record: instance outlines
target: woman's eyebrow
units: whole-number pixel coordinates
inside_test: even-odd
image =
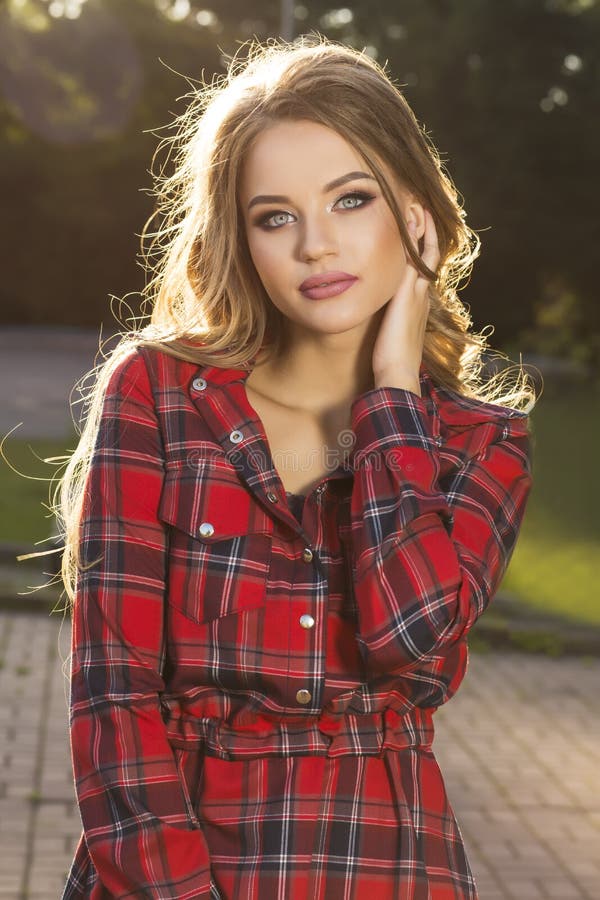
[[[325,185],[323,189],[323,193],[327,193],[332,190],[339,187],[348,182],[359,179],[365,179],[376,180],[373,175],[360,171],[354,171],[346,174],[337,178]],[[257,195],[248,203],[248,210],[254,206],[263,203],[283,203],[290,202],[290,198],[284,195]]]

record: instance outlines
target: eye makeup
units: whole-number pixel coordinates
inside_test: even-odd
[[[362,191],[352,191],[344,194],[332,204],[332,208],[334,208],[343,201],[349,199],[353,199],[359,201],[357,205],[346,207],[341,207],[343,211],[349,212],[363,208],[375,199],[376,195]],[[254,222],[255,225],[266,230],[277,230],[288,222],[284,222],[274,225],[269,225],[268,222],[278,216],[293,215],[286,210],[272,210],[259,216]]]

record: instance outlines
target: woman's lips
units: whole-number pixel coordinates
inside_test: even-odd
[[[355,276],[333,281],[328,284],[306,288],[300,291],[304,295],[315,300],[327,298],[341,294],[351,287],[358,279]]]

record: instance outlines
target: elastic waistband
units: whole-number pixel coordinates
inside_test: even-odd
[[[269,755],[319,755],[332,757],[346,755],[379,755],[387,749],[398,750],[406,748],[431,749],[434,735],[433,716],[434,708],[417,708],[403,714],[391,709],[376,713],[330,717],[324,715],[312,722],[289,724],[283,719],[269,721],[265,719],[247,720],[242,728],[238,723],[233,727],[218,719],[202,718],[171,710],[171,715],[166,721],[168,737],[172,746],[184,749],[203,746],[208,754],[227,759],[258,758]]]

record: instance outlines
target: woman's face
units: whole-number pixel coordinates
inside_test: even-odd
[[[408,260],[396,221],[369,166],[343,137],[328,127],[306,120],[278,122],[261,133],[248,151],[241,174],[240,199],[250,252],[259,276],[270,299],[291,323],[292,330],[333,334],[355,329],[363,334],[371,318],[391,299],[403,276]],[[424,231],[423,209],[406,190],[401,190],[384,166],[405,221],[414,220],[419,237]],[[309,293],[300,286],[313,275],[319,283],[338,280],[337,288],[317,288]]]

